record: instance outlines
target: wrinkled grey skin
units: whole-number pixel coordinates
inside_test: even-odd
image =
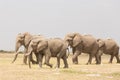
[[[111,57],[109,61],[109,63],[112,63],[114,56],[116,57],[117,63],[120,63],[119,54],[119,47],[117,43],[112,39],[104,39],[106,40],[102,39],[98,39],[97,41],[99,45],[99,52],[100,58],[99,56],[101,62],[101,56],[103,53],[106,54],[111,55]]]
[[[24,46],[24,53],[27,53],[28,48],[29,44],[33,38],[37,38],[37,35],[31,35],[30,33],[26,32],[25,33],[21,34],[23,33],[18,34],[16,38],[15,52],[16,52],[15,56],[12,62],[13,64],[17,58],[17,57],[19,53],[18,51],[21,46]],[[28,57],[24,56],[23,61],[24,64],[27,64],[27,58]],[[31,58],[32,63],[38,63],[32,59],[32,55]],[[37,56],[36,53],[35,55]]]
[[[49,63],[50,58],[53,57],[57,57],[57,66],[59,69],[60,65],[60,58],[62,58],[64,62],[64,66],[65,64],[64,68],[68,68],[67,58],[66,51],[68,49],[68,45],[61,39],[59,38],[55,38],[53,39],[46,39],[38,40],[37,42],[37,40],[33,42],[31,42],[31,45],[28,49],[29,49],[29,51],[27,55],[31,55],[32,51],[36,51],[37,51],[38,54],[39,54],[38,57],[39,62],[39,66],[42,67],[42,63],[43,55],[45,55],[45,64],[51,67],[52,69],[52,64]],[[31,68],[30,61],[29,63],[29,68]],[[37,50],[35,50],[36,48],[34,48],[35,47],[37,46],[37,48]],[[32,45],[34,45],[34,47],[33,46]]]
[[[72,59],[74,64],[78,64],[78,56],[82,53],[88,53],[89,55],[89,59],[87,63],[87,64],[91,64],[92,60],[92,56],[93,58],[95,55],[96,60],[96,64],[100,64],[100,62],[98,52],[99,47],[96,40],[93,36],[89,35],[81,35],[78,33],[70,33],[65,36],[65,41],[68,42],[69,46],[71,47],[73,52],[73,56]]]

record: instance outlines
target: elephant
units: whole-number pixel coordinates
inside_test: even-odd
[[[101,56],[103,53],[106,54],[111,55],[111,57],[109,61],[109,63],[112,63],[114,56],[116,57],[117,63],[120,63],[119,54],[119,47],[115,40],[111,39],[97,39],[97,41],[99,45],[99,52],[100,58],[99,56],[101,62]]]
[[[52,64],[49,63],[50,58],[53,57],[57,57],[57,68],[61,67],[60,66],[60,58],[62,58],[64,62],[64,68],[68,68],[67,56],[68,58],[66,51],[67,53],[68,45],[69,44],[65,43],[65,41],[59,38],[53,38],[49,39],[43,39],[39,40],[41,39],[35,40],[33,40],[30,44],[28,49],[28,53],[25,55],[29,57],[29,64],[29,68],[31,68],[30,61],[30,57],[28,56],[30,56],[32,52],[35,52],[39,54],[38,57],[39,63],[39,67],[42,67],[42,61],[44,54],[45,56],[45,64],[50,67],[52,68]]]
[[[92,60],[92,57],[95,57],[96,59],[96,64],[100,64],[99,55],[98,54],[99,44],[98,46],[96,39],[97,41],[97,39],[93,37],[94,36],[87,34],[89,35],[82,35],[76,32],[72,33],[70,33],[66,34],[65,38],[64,39],[69,45],[72,49],[73,53],[73,55],[72,60],[74,64],[78,64],[78,56],[82,53],[88,53],[89,54],[89,58],[87,64],[91,64]]]
[[[21,34],[23,33],[19,33],[16,38],[15,52],[16,52],[15,56],[12,62],[13,64],[17,58],[17,57],[19,53],[18,51],[21,46],[24,46],[24,53],[27,53],[28,48],[29,44],[31,41],[31,40],[41,36],[42,35],[31,35],[30,33],[26,32],[25,33]],[[23,61],[24,64],[27,64],[27,58],[28,57],[24,56]],[[35,63],[33,64],[38,63],[32,59],[31,59],[32,63]],[[32,56],[30,57],[32,58]],[[37,55],[36,54],[36,56],[37,56]]]

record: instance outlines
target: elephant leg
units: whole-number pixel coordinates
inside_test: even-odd
[[[78,56],[75,57],[77,58],[72,59],[72,61],[74,64],[78,64]],[[72,49],[73,55],[75,54],[75,48]]]
[[[99,56],[100,63],[100,65],[102,61],[101,60],[101,56]]]
[[[99,59],[98,63],[100,63],[101,65],[102,60],[101,62],[101,57],[103,54],[103,50],[99,50],[97,54],[96,55],[100,56],[98,57]],[[97,57],[96,56],[96,58],[97,58]],[[97,61],[97,60],[96,59],[96,61]]]
[[[96,60],[96,64],[101,64],[101,56],[97,54],[95,56]]]
[[[37,63],[34,59],[33,61],[33,55],[32,57],[33,53],[31,53],[30,58],[30,59],[32,63],[32,64],[36,64]],[[35,54],[36,54],[36,53],[35,52]]]
[[[31,53],[28,57],[28,60],[29,68],[31,68],[31,59],[30,55],[31,57]]]
[[[61,58],[57,57],[57,68],[60,68],[60,59]]]
[[[61,52],[57,54],[57,68],[60,68],[60,58],[62,58],[62,54],[64,53],[62,50]]]
[[[119,55],[115,55],[117,62],[118,63],[120,63]]]
[[[65,56],[63,57],[62,57],[64,64],[64,68],[68,68],[68,64],[66,56]]]
[[[89,64],[91,64],[93,55],[91,54],[89,54],[89,58],[87,64],[86,62],[87,66]]]
[[[26,64],[27,64],[27,56],[24,55],[23,58],[23,63]]]
[[[52,68],[52,64],[49,63],[50,57],[51,56],[45,55],[45,64],[51,68]]]
[[[111,55],[111,57],[109,63],[112,63],[114,56],[115,55]]]
[[[76,58],[72,59],[72,60],[74,64],[78,64],[78,55]]]
[[[39,53],[38,56],[39,67],[42,68],[42,65],[43,55]]]
[[[39,53],[35,53],[36,59],[36,64],[40,63],[39,62],[39,58],[38,60]]]
[[[74,64],[78,64],[78,57],[81,52],[77,51],[76,51],[73,56],[72,59],[72,60]]]

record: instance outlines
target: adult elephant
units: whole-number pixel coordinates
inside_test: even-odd
[[[24,46],[24,53],[27,53],[28,48],[29,44],[31,41],[31,40],[36,38],[40,36],[34,35],[29,34],[31,33],[26,32],[25,33],[21,34],[23,33],[18,34],[16,38],[15,52],[16,52],[15,56],[12,62],[13,64],[17,58],[17,57],[19,53],[19,51],[18,51],[21,46]],[[27,64],[27,58],[28,57],[24,56],[23,61],[24,64]],[[38,63],[32,59],[31,59],[32,63]],[[32,56],[30,57],[32,58]]]
[[[64,62],[64,68],[68,68],[67,57],[67,56],[66,52],[68,48],[68,44],[66,43],[65,42],[65,41],[59,38],[55,38],[51,39],[38,39],[31,42],[29,47],[28,50],[28,54],[26,54],[30,56],[32,54],[30,53],[35,52],[39,54],[38,57],[39,62],[39,66],[42,67],[42,59],[45,54],[45,64],[51,67],[52,67],[52,64],[49,63],[50,58],[53,57],[57,57],[57,66],[59,69],[60,65],[60,58],[62,58]],[[31,69],[30,61],[30,57],[29,58],[29,66]],[[37,46],[37,50],[36,48]]]
[[[99,57],[98,52],[99,47],[96,40],[93,36],[89,35],[82,35],[78,33],[70,33],[65,36],[65,40],[69,45],[72,49],[73,51],[73,55],[72,60],[74,64],[78,64],[78,56],[82,53],[88,53],[89,55],[89,59],[87,63],[87,64],[91,64],[92,60],[92,56],[93,58],[95,55],[96,60],[96,64],[100,64],[100,61],[98,57]]]
[[[101,62],[101,56],[103,53],[106,54],[111,55],[111,57],[109,61],[109,63],[112,63],[114,56],[116,57],[117,63],[120,63],[119,54],[119,47],[117,43],[115,43],[117,42],[112,39],[98,39],[97,41],[99,45],[99,50],[100,58],[99,56]]]

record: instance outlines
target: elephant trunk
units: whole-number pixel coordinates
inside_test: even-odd
[[[16,42],[15,49],[16,54],[17,53],[22,44],[20,42]]]
[[[32,46],[32,45],[28,47],[28,50],[26,54],[25,52],[25,56],[27,56],[31,55],[34,50]]]
[[[14,63],[17,58],[18,54],[19,54],[18,51],[21,45],[20,43],[16,42],[15,53],[14,59],[13,59],[12,63]]]
[[[68,52],[67,58],[68,58],[70,53],[69,48],[67,48]]]

